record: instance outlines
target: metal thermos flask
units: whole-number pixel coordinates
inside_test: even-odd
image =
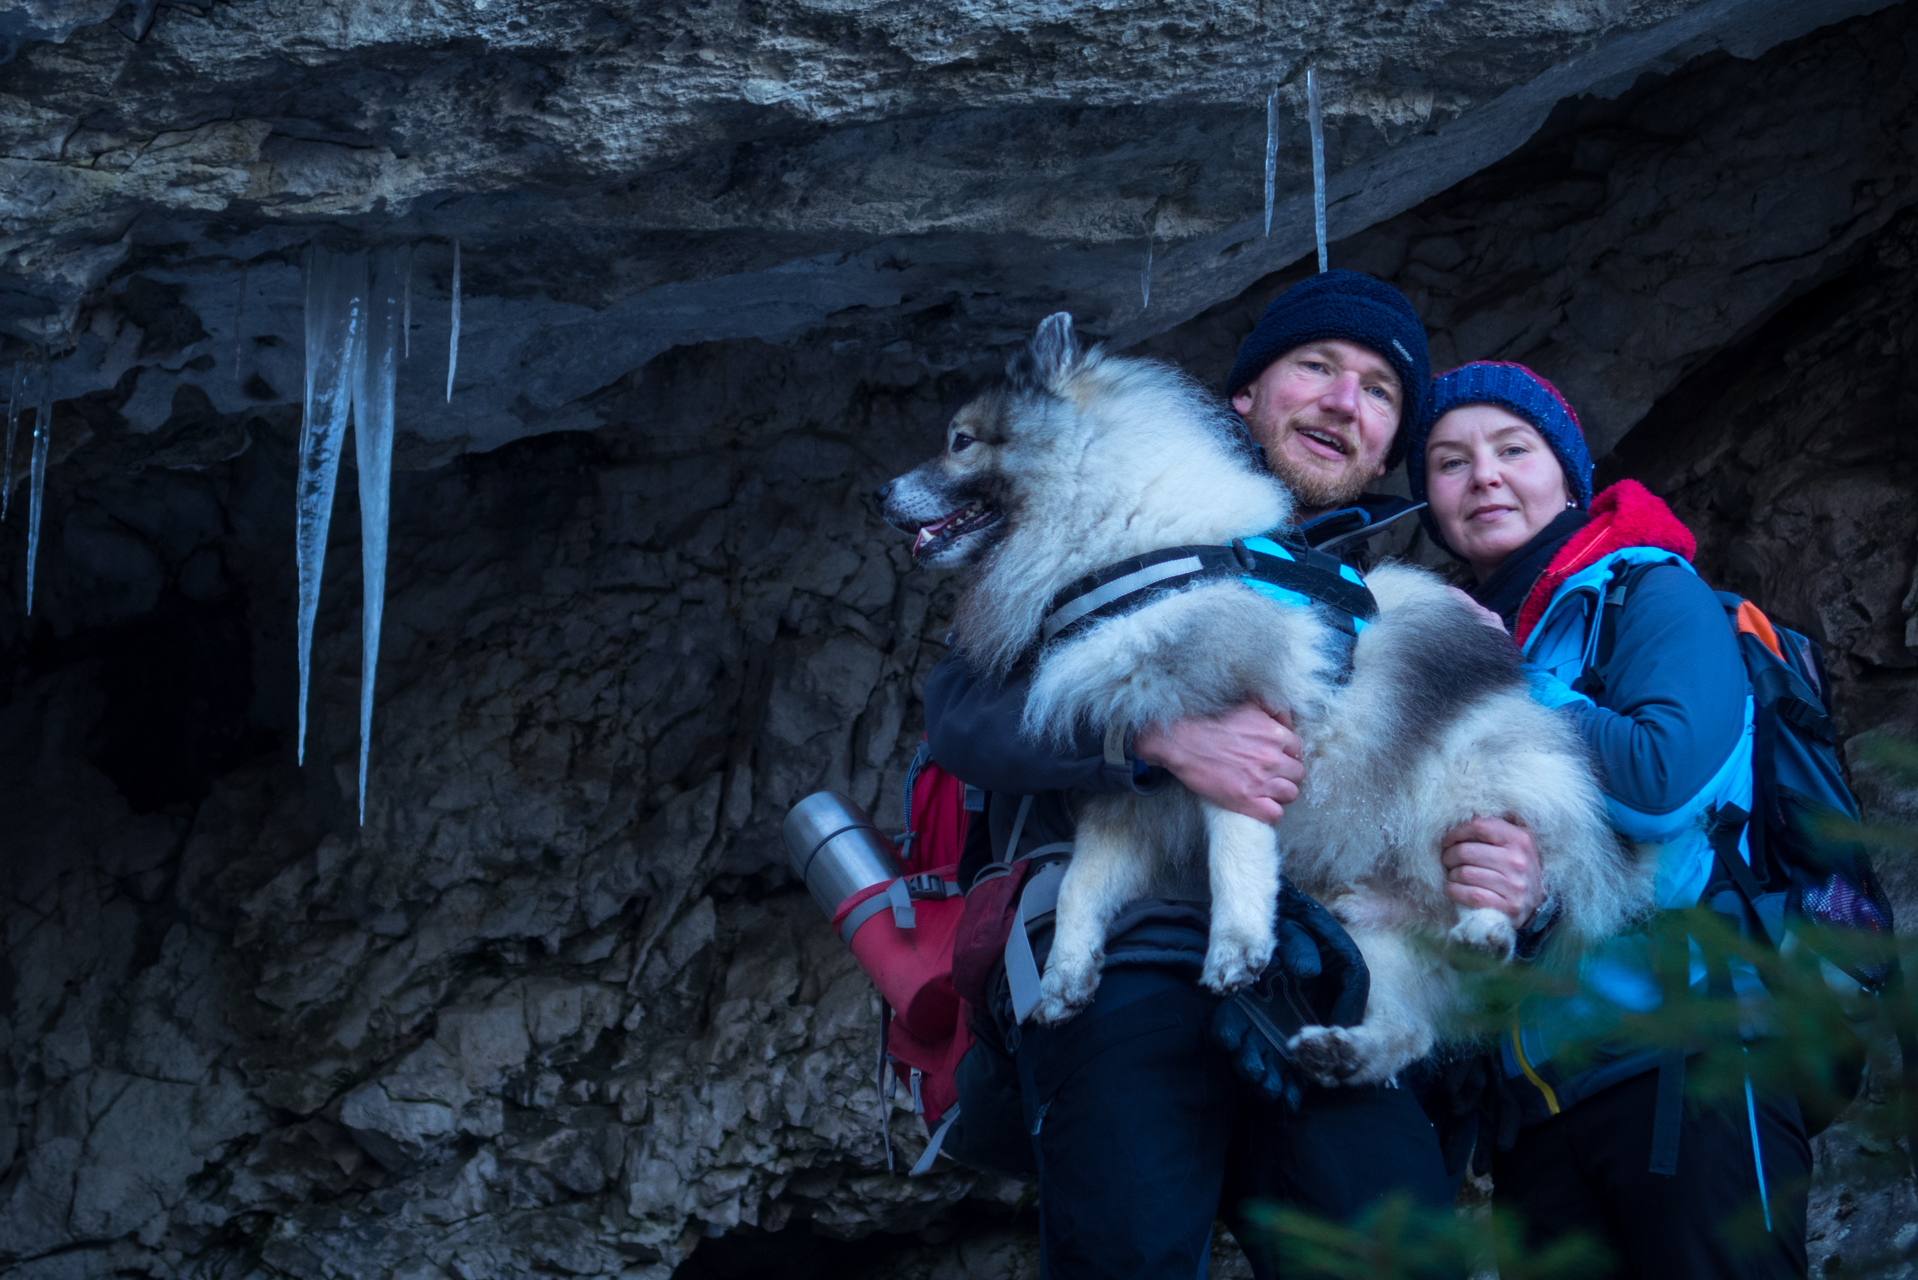
[[[850,798],[833,791],[819,791],[803,799],[788,812],[783,829],[790,868],[805,884],[829,919],[847,898],[864,888],[897,879],[900,873],[896,858],[896,846]]]

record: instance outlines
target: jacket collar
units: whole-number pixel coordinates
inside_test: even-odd
[[[1592,503],[1589,522],[1562,545],[1532,587],[1518,613],[1514,637],[1522,647],[1558,589],[1576,573],[1627,547],[1651,547],[1672,552],[1689,561],[1696,551],[1696,539],[1664,502],[1636,481],[1622,480],[1600,493]]]
[[[1587,510],[1571,508],[1562,512],[1526,544],[1509,555],[1471,594],[1481,604],[1500,615],[1508,630],[1514,627],[1518,613],[1529,596],[1533,586],[1565,543],[1589,523],[1592,514]]]
[[[1297,527],[1297,536],[1306,546],[1315,547],[1331,539],[1384,523],[1413,509],[1415,504],[1408,498],[1385,494],[1363,493],[1350,505],[1327,512]],[[1350,553],[1341,553],[1341,558],[1363,549],[1363,541],[1350,545]]]

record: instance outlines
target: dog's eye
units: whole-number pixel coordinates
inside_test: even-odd
[[[975,442],[974,438],[962,433],[955,433],[951,440],[949,447],[951,452],[956,453],[961,452]]]

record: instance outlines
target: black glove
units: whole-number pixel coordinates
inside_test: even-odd
[[[1228,1053],[1235,1070],[1269,1097],[1297,1110],[1301,1088],[1285,1047],[1304,1025],[1355,1025],[1362,1019],[1369,989],[1369,973],[1355,942],[1331,914],[1287,881],[1282,881],[1273,959],[1256,982],[1220,1003],[1210,1026],[1211,1039]]]

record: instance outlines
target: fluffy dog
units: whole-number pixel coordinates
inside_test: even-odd
[[[1050,316],[1008,364],[1008,377],[955,414],[943,452],[882,490],[887,521],[912,534],[919,564],[971,568],[959,607],[958,646],[977,672],[999,679],[1035,658],[1024,731],[1064,741],[1083,723],[1113,732],[1221,713],[1250,700],[1290,709],[1307,754],[1307,787],[1275,827],[1214,806],[1173,784],[1157,795],[1086,796],[1075,851],[1062,883],[1037,1018],[1062,1021],[1090,1002],[1098,983],[1107,928],[1123,905],[1144,896],[1192,896],[1203,867],[1213,920],[1202,982],[1223,994],[1254,980],[1272,956],[1280,867],[1346,924],[1372,972],[1367,1014],[1357,1028],[1307,1027],[1288,1048],[1306,1072],[1324,1083],[1382,1082],[1428,1050],[1457,986],[1454,974],[1417,935],[1443,931],[1454,941],[1509,954],[1515,940],[1510,920],[1493,909],[1462,910],[1445,897],[1439,839],[1453,825],[1479,815],[1513,815],[1533,832],[1549,890],[1564,910],[1559,927],[1587,940],[1611,934],[1646,907],[1647,885],[1613,838],[1583,747],[1568,726],[1530,699],[1514,648],[1428,572],[1389,564],[1367,578],[1380,614],[1352,641],[1320,606],[1280,603],[1233,576],[1206,579],[1041,646],[1041,622],[1060,590],[1109,564],[1165,547],[1220,544],[1290,525],[1295,505],[1285,486],[1263,469],[1235,415],[1191,379],[1167,365],[1080,349],[1067,314]]]

